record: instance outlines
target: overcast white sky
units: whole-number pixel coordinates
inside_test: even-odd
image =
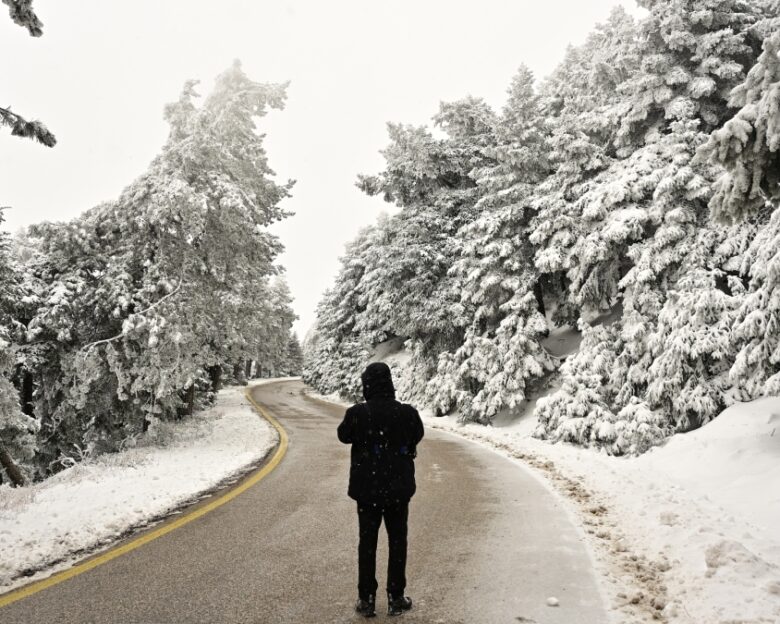
[[[0,16],[0,58],[3,64],[0,102],[29,118],[41,118],[56,135],[59,143],[53,150],[0,131],[0,206],[8,206],[6,228],[12,231],[36,221],[68,219],[103,200],[111,199],[144,170],[164,141],[168,130],[162,118],[163,104],[175,100],[186,78],[202,79],[205,93],[214,77],[238,57],[251,79],[270,82],[292,81],[287,109],[264,118],[270,162],[281,178],[299,180],[286,207],[297,214],[275,228],[287,248],[282,258],[300,319],[295,326],[301,338],[313,321],[315,305],[334,277],[345,243],[389,205],[361,194],[354,185],[357,173],[374,173],[383,167],[379,151],[386,143],[385,121],[427,123],[441,100],[454,100],[469,94],[480,96],[499,109],[510,80],[520,62],[528,65],[540,79],[562,59],[567,43],[581,43],[596,23],[604,20],[617,3],[639,15],[634,0],[483,0],[472,2],[452,0],[253,0],[36,0],[34,7],[44,23],[44,37],[35,40],[4,15]]]

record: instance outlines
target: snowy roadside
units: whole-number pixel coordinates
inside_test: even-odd
[[[619,458],[565,444],[553,445],[530,437],[531,426],[521,421],[505,428],[458,424],[453,418],[425,418],[426,424],[488,445],[534,468],[570,500],[590,540],[599,571],[606,580],[617,622],[641,622],[659,619],[687,624],[775,624],[780,621],[780,468],[780,431],[773,433],[780,422],[780,399],[772,398],[734,406],[703,429],[673,437],[667,444],[636,458]]]
[[[119,453],[103,455],[76,465],[40,483],[22,488],[0,487],[0,592],[70,566],[76,560],[112,543],[135,528],[147,526],[222,484],[235,480],[265,457],[277,442],[277,433],[254,409],[245,396],[246,387],[230,387],[220,391],[215,405],[180,423],[157,424],[137,446]],[[267,383],[276,380],[263,380],[252,385]]]
[[[662,621],[685,624],[780,624],[780,493],[780,398],[766,398],[730,407],[704,428],[672,437],[666,444],[635,458],[614,457],[566,444],[550,444],[530,437],[535,425],[530,408],[519,418],[500,426],[462,425],[453,416],[437,418],[423,412],[425,424],[487,446],[529,467],[569,502],[586,535],[613,612],[613,621],[620,624]],[[312,394],[324,400],[343,404],[337,397]]]

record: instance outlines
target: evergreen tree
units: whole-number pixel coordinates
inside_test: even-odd
[[[773,16],[763,23],[761,31],[766,34],[762,53],[742,84],[732,91],[731,104],[739,109],[723,128],[714,132],[701,154],[724,167],[710,204],[715,218],[740,224],[745,220],[761,224],[742,259],[738,272],[749,279],[748,290],[734,316],[728,319],[733,326],[730,346],[736,353],[729,379],[747,398],[777,393],[780,386],[780,342],[777,337],[780,320],[780,290],[778,286],[780,247],[780,180],[778,176],[780,137],[780,39],[778,35],[780,24],[780,4],[775,3]]]
[[[247,308],[245,314],[234,316],[246,323],[248,319],[254,326],[243,329],[242,334],[250,338],[247,347],[257,354],[256,358],[263,370],[278,373],[289,374],[291,341],[294,337],[291,333],[292,325],[296,318],[291,307],[293,299],[286,281],[282,276],[276,276],[272,281],[263,301],[249,299],[243,300]],[[238,352],[234,357],[240,358],[245,357],[245,348],[243,352]],[[257,294],[262,297],[264,290],[259,290]]]
[[[100,205],[67,224],[42,224],[30,230],[41,251],[27,268],[44,287],[26,333],[27,364],[36,377],[35,410],[47,442],[38,459],[43,470],[55,469],[89,454],[118,449],[142,433],[152,418],[172,418],[190,410],[195,386],[218,390],[223,369],[258,353],[258,335],[280,332],[285,340],[294,314],[289,309],[289,293],[269,280],[278,270],[273,263],[282,246],[265,228],[286,214],[279,206],[292,184],[276,184],[255,122],[270,108],[282,108],[286,86],[251,82],[237,63],[218,78],[213,92],[197,107],[193,83],[187,83],[179,101],[165,109],[172,130],[163,150],[145,173],[112,202]],[[267,314],[257,315],[268,298]]]
[[[621,85],[620,91],[625,97],[625,114],[618,134],[622,141],[636,144],[636,137],[646,136],[647,132],[665,125],[671,120],[700,120],[700,130],[707,133],[721,126],[727,116],[727,98],[732,88],[741,82],[756,55],[760,40],[756,40],[753,28],[762,17],[766,7],[762,3],[745,0],[640,0],[639,4],[649,12],[640,25],[641,68],[637,73]]]
[[[387,221],[385,245],[376,257],[377,268],[369,274],[371,287],[366,291],[366,317],[385,333],[383,339],[399,336],[409,339],[414,353],[409,373],[400,384],[406,395],[424,400],[429,389],[425,383],[436,369],[438,355],[461,344],[469,315],[462,302],[460,280],[449,271],[460,255],[459,229],[476,219],[479,191],[472,172],[495,162],[486,152],[494,143],[495,113],[481,100],[469,97],[452,103],[442,103],[433,123],[445,133],[445,138],[437,139],[426,129],[389,125],[391,144],[384,152],[388,167],[378,176],[360,178],[360,187],[369,194],[382,193],[387,201],[394,201],[402,210]],[[386,321],[374,310],[387,310]]]
[[[708,156],[726,168],[715,184],[715,192],[710,203],[715,218],[728,221],[736,221],[752,214],[770,202],[776,205],[780,202],[780,29],[780,17],[774,31],[763,43],[763,52],[743,83],[732,91],[729,104],[740,109],[723,127],[713,132],[707,144],[701,151],[703,156]]]
[[[529,239],[536,249],[535,262],[537,269],[544,275],[555,301],[552,318],[557,323],[574,324],[583,308],[607,309],[615,303],[620,268],[607,267],[598,275],[581,272],[577,250],[588,233],[584,212],[583,198],[595,187],[594,179],[618,158],[616,133],[623,111],[615,97],[618,87],[637,71],[639,52],[636,45],[636,27],[632,18],[619,8],[613,11],[607,23],[599,25],[581,48],[569,48],[563,62],[542,85],[542,114],[548,117],[549,134],[547,148],[553,171],[537,188],[533,200],[534,214]],[[587,296],[580,296],[581,289]]]
[[[728,91],[740,82],[751,62],[754,44],[750,29],[761,16],[740,0],[676,0],[669,2],[645,2],[649,15],[640,23],[632,59],[642,59],[625,80],[615,86],[619,96],[612,108],[612,118],[617,121],[618,132],[611,139],[615,157],[579,194],[576,211],[583,232],[572,241],[569,277],[572,300],[586,309],[605,310],[613,305],[626,285],[619,283],[632,268],[638,273],[635,257],[642,251],[628,248],[649,238],[682,240],[690,238],[706,218],[710,171],[699,171],[689,162],[710,131],[726,121]],[[656,270],[652,279],[663,280],[662,271]]]
[[[29,472],[33,457],[37,449],[36,433],[38,429],[37,421],[24,412],[19,400],[19,395],[12,381],[17,363],[17,357],[14,339],[19,327],[14,318],[15,308],[25,297],[22,275],[12,255],[11,242],[7,233],[0,231],[0,324],[0,483],[4,473],[14,485],[22,485],[26,480],[25,473]],[[0,210],[0,224],[4,221]]]
[[[618,354],[622,348],[619,326],[612,324],[582,327],[583,339],[579,351],[566,360],[561,368],[561,389],[549,396],[539,399],[535,412],[538,417],[538,424],[534,436],[555,442],[564,441],[585,446],[599,446],[614,454],[639,453],[660,442],[673,432],[664,415],[649,408],[647,404],[635,397],[621,409],[614,411],[614,385],[611,380]]]
[[[303,380],[327,395],[336,392],[355,400],[362,394],[360,374],[368,361],[372,345],[377,343],[385,336],[381,332],[378,336],[366,328],[360,329],[357,325],[366,308],[366,298],[363,292],[365,275],[373,267],[383,233],[384,222],[380,221],[378,226],[365,228],[347,245],[334,286],[325,293],[317,308],[316,321],[304,349]]]
[[[762,18],[761,8],[741,2],[647,2],[650,13],[641,24],[637,46],[643,62],[634,74],[618,87],[625,113],[615,139],[616,159],[593,179],[589,189],[580,198],[583,234],[572,246],[573,263],[568,275],[576,304],[603,310],[622,299],[623,315],[619,322],[620,339],[615,346],[615,369],[599,400],[611,413],[631,417],[640,412],[623,410],[638,401],[669,421],[647,437],[659,441],[667,430],[684,430],[707,421],[728,402],[721,376],[724,367],[722,345],[717,337],[719,314],[733,308],[733,300],[726,301],[716,285],[725,265],[735,259],[714,253],[731,233],[709,223],[707,206],[717,169],[694,156],[711,131],[727,119],[727,93],[743,78],[756,48],[754,27]],[[561,386],[562,400],[579,401],[578,376]],[[658,349],[683,344],[695,356],[687,359]],[[663,322],[672,309],[691,321],[681,324]],[[670,373],[671,361],[687,374],[686,380]],[[687,401],[679,399],[678,392],[686,392]],[[693,322],[701,328],[692,334]],[[618,452],[625,444],[611,447]]]
[[[290,332],[285,355],[283,369],[287,375],[297,375],[301,374],[303,363],[303,354],[301,346],[296,334],[294,332]]]
[[[441,413],[458,407],[464,419],[488,422],[502,408],[515,406],[525,398],[526,378],[538,376],[554,365],[537,341],[547,333],[539,276],[532,263],[533,249],[527,238],[527,231],[533,212],[530,199],[535,186],[548,175],[544,141],[545,135],[538,97],[534,91],[532,73],[522,66],[510,85],[508,100],[496,125],[494,146],[486,147],[485,152],[492,162],[486,167],[472,171],[481,196],[474,208],[480,214],[473,222],[463,226],[457,233],[461,256],[448,272],[459,280],[462,306],[470,313],[470,321],[461,344],[453,354],[447,352],[440,355],[436,374],[427,387],[429,400]]]
[[[360,187],[369,194],[382,194],[386,200],[397,204],[402,210],[387,222],[388,246],[371,280],[392,300],[383,302],[381,293],[369,298],[368,306],[381,306],[390,311],[392,316],[386,320],[388,327],[395,335],[411,337],[438,333],[451,334],[450,328],[461,316],[459,299],[447,274],[458,252],[453,240],[459,228],[474,219],[477,194],[475,182],[468,173],[485,162],[484,148],[491,144],[494,114],[481,100],[468,98],[459,102],[443,103],[433,122],[447,134],[446,138],[436,140],[427,129],[389,125],[391,144],[383,153],[387,161],[386,170],[378,176],[360,178]]]

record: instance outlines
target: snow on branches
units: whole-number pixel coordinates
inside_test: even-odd
[[[780,199],[780,29],[780,19],[778,17],[775,31],[763,42],[763,52],[749,73],[746,80],[731,92],[730,105],[741,108],[723,127],[713,132],[707,144],[701,150],[702,155],[709,156],[725,168],[715,185],[715,192],[710,203],[714,217],[725,221],[740,220],[752,214],[770,202],[777,204]]]
[[[458,412],[461,419],[489,423],[501,412],[517,412],[554,371],[557,390],[537,402],[538,437],[600,447],[613,454],[641,452],[672,434],[705,424],[733,400],[778,391],[780,374],[777,268],[780,127],[777,0],[641,0],[648,13],[637,22],[619,8],[578,47],[569,47],[562,63],[538,87],[525,67],[513,79],[505,109],[496,115],[475,97],[444,105],[434,121],[444,134],[392,123],[384,172],[359,178],[359,186],[368,194],[381,194],[400,208],[349,246],[335,284],[320,304],[316,339],[304,354],[308,380],[321,390],[357,397],[359,370],[387,339],[405,341],[408,354],[399,376],[401,393],[438,413]],[[583,338],[577,353],[551,353],[545,336],[568,326],[580,329]]]

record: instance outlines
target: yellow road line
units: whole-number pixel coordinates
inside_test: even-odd
[[[253,399],[249,388],[244,394],[253,406],[279,433],[279,444],[272,458],[258,470],[240,484],[217,498],[157,528],[146,533],[131,541],[63,571],[0,596],[0,608],[8,605],[95,568],[131,551],[191,522],[230,501],[263,479],[279,464],[286,452],[288,445],[288,437],[283,427],[273,416]]]

